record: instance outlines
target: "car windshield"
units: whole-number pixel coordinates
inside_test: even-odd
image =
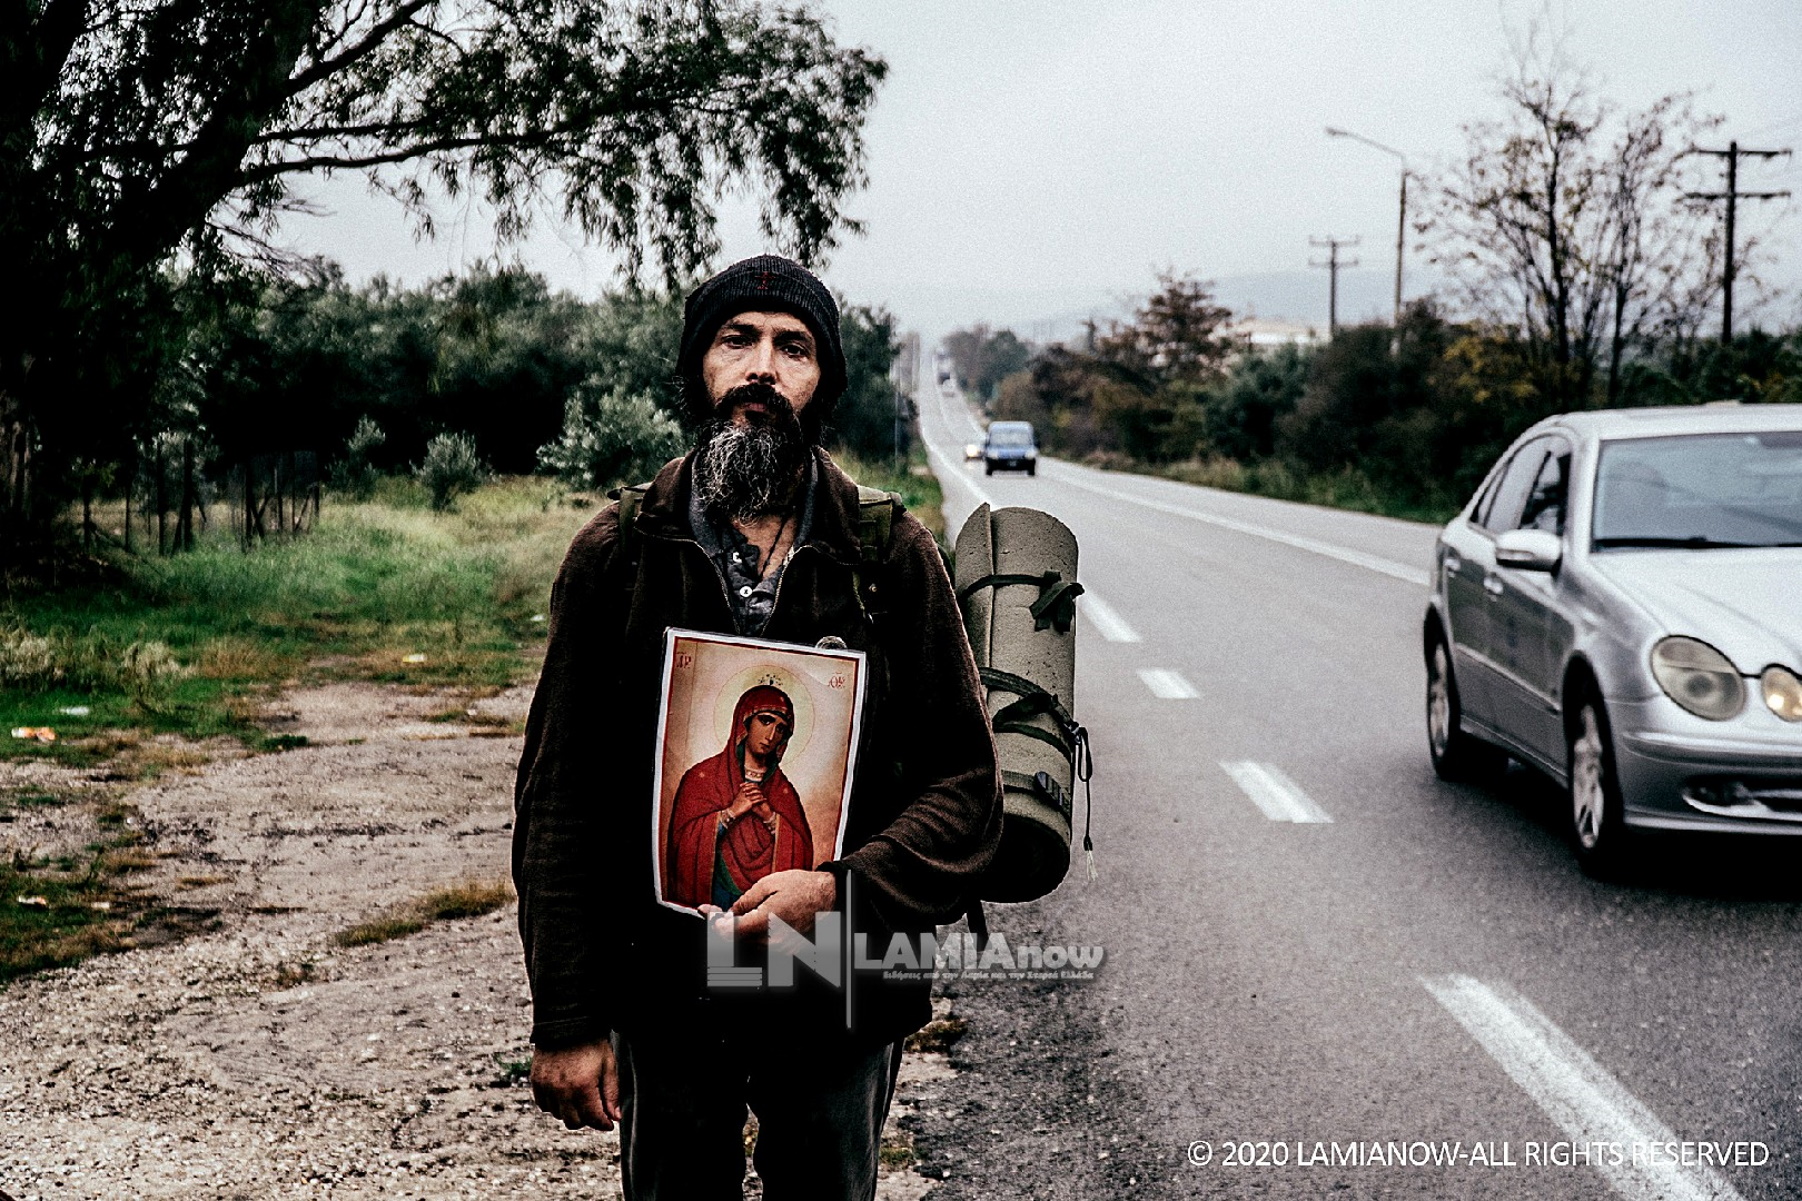
[[[1802,546],[1802,430],[1739,434],[1708,434],[1608,441],[1602,445],[1598,468],[1592,532],[1595,549],[1675,547],[1679,548]]]
[[[989,428],[988,439],[992,446],[1003,447],[1029,447],[1033,445],[1033,432],[1030,426],[998,424]]]

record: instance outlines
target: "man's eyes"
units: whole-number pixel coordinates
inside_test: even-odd
[[[797,339],[784,339],[777,342],[777,350],[787,357],[800,361],[811,360],[814,356],[814,348],[808,342]],[[755,333],[740,331],[726,331],[719,334],[718,343],[722,346],[736,350],[748,349],[756,345],[760,339]]]

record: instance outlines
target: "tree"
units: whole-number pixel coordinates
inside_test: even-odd
[[[771,9],[747,0],[645,0],[636,4],[417,0],[296,0],[250,5],[207,0],[21,0],[0,22],[0,241],[15,294],[32,298],[0,331],[0,432],[6,436],[0,540],[59,505],[66,466],[81,454],[114,459],[144,420],[147,386],[173,322],[163,267],[179,256],[201,281],[233,258],[275,260],[275,222],[301,205],[290,188],[302,175],[358,170],[398,199],[430,233],[430,195],[476,193],[494,210],[502,237],[520,235],[543,200],[620,254],[632,278],[653,261],[670,284],[702,267],[719,249],[713,206],[730,188],[761,194],[765,234],[803,258],[816,257],[857,226],[840,211],[844,196],[864,182],[861,128],[887,66],[868,51],[838,47],[822,20],[805,9]]]
[[[1436,234],[1432,259],[1457,281],[1467,309],[1519,339],[1549,410],[1584,406],[1620,398],[1625,361],[1655,335],[1693,327],[1708,299],[1715,246],[1705,214],[1682,198],[1679,175],[1683,158],[1696,137],[1719,120],[1696,115],[1688,95],[1666,95],[1641,112],[1625,114],[1595,93],[1587,78],[1534,30],[1523,38],[1502,88],[1505,116],[1465,125],[1466,155],[1436,185],[1426,229]]]
[[[979,323],[972,327],[955,331],[945,338],[944,345],[957,373],[959,387],[972,392],[986,405],[992,402],[1001,381],[1009,375],[1025,369],[1032,355],[1032,346],[1023,341],[1010,329],[992,330],[987,324]]]
[[[1232,363],[1226,378],[1208,392],[1205,437],[1211,452],[1246,463],[1268,457],[1275,451],[1277,422],[1295,409],[1303,395],[1314,353],[1289,342],[1270,351],[1249,350]]]
[[[847,387],[834,409],[827,431],[829,441],[868,461],[879,461],[908,451],[912,413],[910,404],[900,394],[891,373],[900,348],[892,315],[885,308],[848,304],[840,298],[841,336],[847,367]]]
[[[602,491],[621,485],[648,482],[669,459],[681,454],[687,442],[680,424],[646,395],[630,393],[619,384],[606,389],[598,376],[578,387],[567,403],[565,423],[561,438],[539,448],[538,466],[574,488]]]
[[[1115,329],[1097,342],[1095,356],[1126,382],[1148,392],[1174,384],[1198,384],[1218,381],[1230,356],[1241,346],[1240,339],[1229,331],[1232,311],[1214,302],[1211,282],[1167,271],[1158,276],[1159,289],[1141,306],[1131,323]]]
[[[1090,390],[1098,424],[1115,432],[1119,448],[1135,458],[1153,462],[1192,456],[1205,436],[1204,393],[1222,380],[1227,362],[1242,342],[1230,332],[1231,311],[1213,302],[1212,283],[1166,271],[1158,276],[1159,288],[1141,306],[1131,323],[1117,327],[1097,340],[1092,358],[1100,378]]]

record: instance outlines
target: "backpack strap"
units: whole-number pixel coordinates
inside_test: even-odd
[[[1064,581],[1058,571],[1048,571],[1038,576],[1008,573],[995,573],[983,576],[963,586],[956,594],[960,605],[967,603],[971,595],[980,590],[1015,585],[1038,586],[1041,596],[1029,607],[1037,630],[1043,630],[1050,626],[1060,633],[1068,632],[1075,618],[1075,600],[1085,589],[1076,581]]]
[[[880,569],[889,549],[892,538],[896,496],[889,492],[859,484],[858,488],[859,506],[858,524],[859,556],[853,570],[856,596],[865,613],[874,620],[887,612],[887,595],[878,582]]]
[[[651,484],[643,484],[622,486],[611,491],[608,495],[617,501],[619,506],[618,524],[622,537],[631,532],[634,526],[644,498]]]
[[[624,575],[628,592],[635,586],[642,539],[635,534],[637,516],[651,484],[644,484],[623,486],[610,492],[609,496],[618,502],[619,545],[626,555]]]

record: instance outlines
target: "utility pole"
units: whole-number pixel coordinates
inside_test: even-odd
[[[1399,331],[1402,312],[1403,280],[1406,228],[1406,198],[1407,184],[1410,173],[1406,156],[1400,151],[1351,131],[1329,126],[1324,131],[1331,137],[1351,139],[1393,156],[1401,162],[1396,250],[1396,263],[1394,293],[1394,326]]]
[[[1742,155],[1767,159],[1790,154],[1791,149],[1771,150],[1742,149],[1736,141],[1731,141],[1727,149],[1691,148],[1692,152],[1720,157],[1726,160],[1727,187],[1725,192],[1707,193],[1686,193],[1687,198],[1712,201],[1722,200],[1726,201],[1724,263],[1722,276],[1723,296],[1722,343],[1724,347],[1732,343],[1733,285],[1735,273],[1736,203],[1738,199],[1768,200],[1789,197],[1789,191],[1743,192],[1737,188],[1737,162]]]
[[[1338,239],[1328,235],[1321,239],[1309,238],[1310,246],[1327,248],[1329,252],[1328,260],[1324,263],[1310,260],[1310,267],[1323,268],[1329,270],[1329,339],[1336,335],[1337,321],[1337,277],[1340,269],[1358,266],[1358,260],[1341,261],[1339,257],[1339,248],[1359,245],[1360,238]]]

